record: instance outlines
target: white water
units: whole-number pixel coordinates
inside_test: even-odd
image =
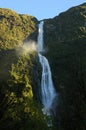
[[[43,109],[43,113],[47,115],[51,115],[51,111],[53,106],[52,105],[53,102],[56,96],[56,92],[53,84],[51,72],[48,60],[43,56],[39,53],[44,51],[43,46],[43,26],[44,22],[43,21],[39,24],[39,28],[38,41],[38,52],[39,52],[38,54],[40,63],[42,67],[42,71],[41,84],[41,89],[42,97],[41,101],[42,99]]]
[[[42,21],[39,25],[39,29],[38,42],[38,52],[43,52],[43,28],[44,22]]]

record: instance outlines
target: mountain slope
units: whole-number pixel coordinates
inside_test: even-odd
[[[62,13],[58,16],[57,16],[52,19],[45,19],[44,32],[44,37],[46,52],[46,54],[45,54],[49,61],[52,70],[54,83],[57,90],[60,94],[59,99],[59,104],[57,108],[57,121],[60,122],[60,129],[64,130],[71,129],[69,130],[75,129],[84,130],[86,126],[85,124],[86,116],[86,110],[85,112],[86,106],[85,102],[86,84],[86,36],[86,3],[83,4],[79,6],[75,7],[74,7]]]
[[[0,48],[3,49],[11,49],[19,45],[20,44],[22,44],[22,41],[32,33],[37,30],[37,25],[36,27],[37,21],[37,19],[35,17],[26,15],[20,15],[13,11],[9,9],[6,9],[0,8],[0,40],[1,38],[0,43]]]
[[[34,81],[34,77],[38,77],[39,67],[37,53],[32,50],[31,48],[31,51],[29,47],[27,44],[23,44],[24,42],[32,33],[37,31],[37,24],[38,22],[36,18],[32,16],[24,15],[20,15],[13,11],[8,9],[4,9],[0,8],[0,130],[8,130],[6,129],[13,130],[11,129],[23,130],[28,129],[32,130],[33,128],[38,130],[42,129],[43,130],[47,130],[46,122],[43,115],[41,111],[41,108],[38,102],[34,99],[33,88],[33,86],[36,90],[37,85],[37,81]]]

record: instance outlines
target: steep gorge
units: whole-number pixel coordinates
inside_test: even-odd
[[[28,43],[28,41],[33,41],[33,40],[37,41],[38,29],[38,25],[39,21],[35,17],[24,15],[19,15],[11,10],[5,9],[0,9],[0,40],[1,38],[0,45],[0,84],[1,88],[0,97],[0,106],[4,110],[0,109],[1,113],[0,124],[2,124],[0,130],[11,129],[17,129],[21,130],[21,128],[25,130],[27,127],[33,130],[33,128],[41,130],[47,130],[47,128],[38,104],[34,101],[40,97],[37,91],[40,84],[41,67],[38,61],[38,57],[36,52],[33,52],[21,55],[20,52],[18,56],[16,52],[23,49],[22,47],[23,43]],[[60,15],[55,17],[51,19],[45,19],[44,30],[44,40],[46,51],[45,55],[49,61],[51,68],[52,73],[55,87],[60,94],[58,103],[56,110],[56,116],[54,120],[55,125],[53,129],[54,130],[85,130],[86,126],[85,122],[86,120],[86,106],[85,102],[86,84],[86,26],[86,3],[79,6],[74,7],[65,12],[61,13]],[[21,125],[23,120],[27,121],[28,118],[28,124]],[[4,122],[9,125],[7,128],[3,127]],[[15,128],[15,124],[18,125],[18,128]],[[32,102],[31,100],[33,100],[32,97],[36,99]],[[16,109],[14,114],[14,105]],[[16,51],[15,48],[19,46]],[[27,102],[28,98],[30,101]],[[34,120],[36,122],[34,125]],[[40,121],[40,126],[38,125]],[[7,114],[10,113],[10,116]],[[38,111],[37,108],[35,108],[38,107]],[[12,120],[12,122],[9,121]],[[22,117],[21,115],[22,112]]]

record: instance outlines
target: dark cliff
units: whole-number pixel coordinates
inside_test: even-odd
[[[45,55],[46,55],[48,59],[51,66],[53,77],[54,83],[57,90],[60,94],[59,99],[59,107],[57,107],[57,120],[60,120],[60,126],[59,126],[61,130],[73,130],[75,129],[84,130],[86,126],[85,122],[86,118],[86,110],[85,112],[86,106],[85,102],[86,84],[86,36],[86,3],[76,7],[71,8],[65,12],[61,13],[60,15],[55,17],[51,19],[45,19],[44,30],[44,40],[46,51]]]

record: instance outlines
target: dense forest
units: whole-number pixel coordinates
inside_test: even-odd
[[[49,61],[52,72],[53,79],[55,88],[58,94],[59,94],[58,98],[55,102],[56,106],[56,113],[53,117],[49,117],[43,114],[41,108],[42,110],[42,105],[39,99],[40,95],[41,73],[42,69],[39,62],[38,55],[35,49],[29,49],[29,48],[33,43],[37,44],[38,29],[38,25],[40,21],[38,21],[35,17],[26,15],[21,15],[9,9],[0,8],[0,130],[35,130],[78,130],[86,130],[86,104],[85,100],[86,86],[86,31],[86,3],[83,4],[75,7],[73,7],[66,11],[51,19],[44,19],[44,46],[46,51],[44,54]],[[51,120],[48,118],[52,118],[53,122],[52,128],[47,126],[47,120]]]

